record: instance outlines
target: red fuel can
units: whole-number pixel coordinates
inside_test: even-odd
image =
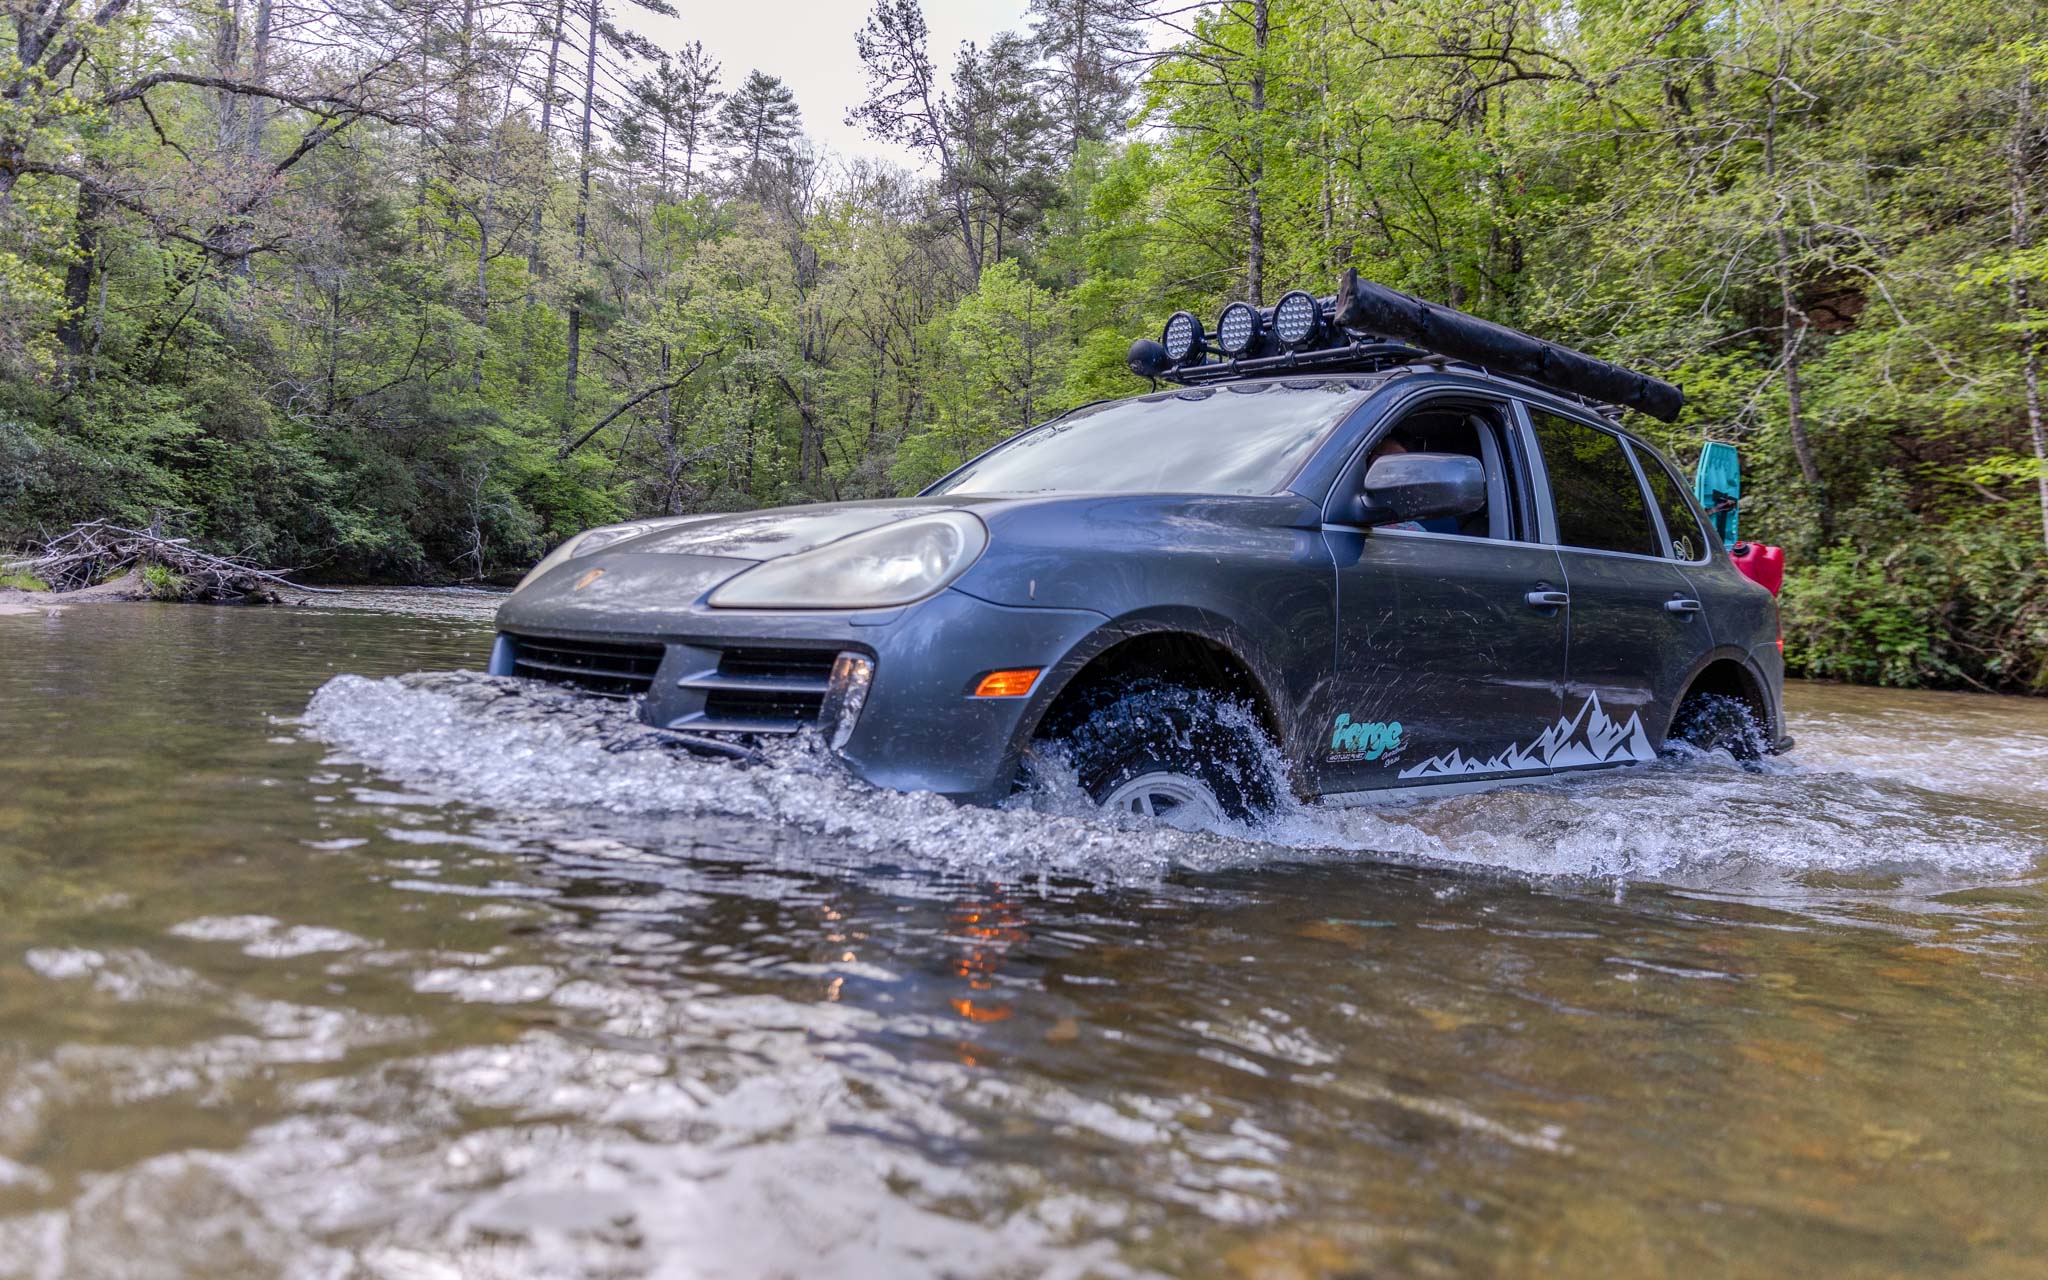
[[[1730,550],[1730,555],[1737,569],[1750,579],[1765,587],[1775,595],[1781,590],[1784,573],[1784,553],[1781,547],[1755,543],[1737,542]]]

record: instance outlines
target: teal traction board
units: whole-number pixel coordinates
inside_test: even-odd
[[[1741,490],[1740,465],[1735,447],[1726,443],[1710,442],[1704,445],[1696,472],[1695,493],[1702,509],[1707,512],[1724,546],[1732,546],[1738,539],[1738,505],[1716,513],[1715,507],[1725,501],[1739,501]]]

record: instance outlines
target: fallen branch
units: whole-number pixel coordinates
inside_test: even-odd
[[[301,593],[338,593],[335,589],[311,587],[290,581],[285,575],[292,571],[261,568],[241,558],[218,556],[189,547],[186,539],[165,537],[154,531],[135,530],[99,520],[74,525],[28,556],[0,563],[7,570],[29,574],[47,583],[54,592],[74,591],[97,585],[125,572],[156,567],[162,572],[148,583],[151,592],[166,598],[211,601],[234,601],[256,596],[278,599],[277,589]]]

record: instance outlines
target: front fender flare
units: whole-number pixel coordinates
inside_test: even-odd
[[[1102,655],[1121,644],[1150,635],[1186,635],[1202,640],[1224,651],[1249,677],[1258,714],[1278,743],[1290,741],[1285,709],[1274,691],[1284,686],[1244,627],[1212,611],[1189,606],[1163,606],[1136,610],[1107,620],[1074,645],[1041,677],[1030,712],[1023,719],[1012,749],[1020,754],[1038,733],[1049,710],[1059,701],[1077,676]]]

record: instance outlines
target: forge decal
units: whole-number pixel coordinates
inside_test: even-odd
[[[1326,759],[1339,763],[1385,759],[1390,762],[1400,751],[1403,744],[1403,725],[1399,722],[1353,722],[1348,713],[1336,716]]]

